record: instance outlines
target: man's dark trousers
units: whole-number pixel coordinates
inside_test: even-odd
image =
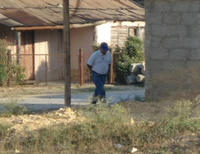
[[[97,100],[96,98],[103,99],[105,99],[105,92],[104,85],[106,81],[106,75],[102,74],[99,74],[93,71],[92,72],[92,80],[94,83],[96,87],[94,94],[94,99],[92,103],[95,104],[96,104]]]

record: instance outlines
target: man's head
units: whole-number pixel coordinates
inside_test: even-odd
[[[100,46],[100,49],[101,53],[105,55],[107,53],[108,49],[108,44],[104,42],[102,42]]]

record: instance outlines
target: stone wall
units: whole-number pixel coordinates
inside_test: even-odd
[[[147,72],[146,73],[146,98],[152,100],[161,99],[166,97],[170,98],[187,97],[192,97],[196,95],[200,92],[200,0],[146,0],[145,4],[146,18],[145,51]]]

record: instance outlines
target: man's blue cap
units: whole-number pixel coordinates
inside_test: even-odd
[[[104,42],[102,42],[100,46],[101,49],[107,52],[108,50],[108,44]]]

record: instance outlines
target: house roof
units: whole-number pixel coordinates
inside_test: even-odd
[[[22,26],[20,27],[37,26],[49,26],[62,25],[63,21],[62,0],[0,0],[0,23],[11,27]],[[99,21],[107,21],[111,20],[120,21],[144,21],[144,8],[139,7],[138,5],[131,0],[70,0],[70,20],[71,24],[84,24],[93,23]]]

